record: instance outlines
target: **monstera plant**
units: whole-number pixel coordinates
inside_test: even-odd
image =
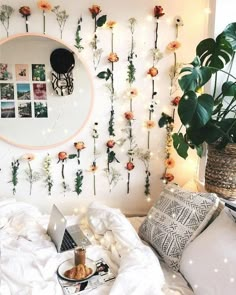
[[[230,23],[216,39],[208,38],[201,41],[196,48],[196,56],[192,63],[181,69],[179,80],[179,84],[183,92],[178,107],[178,113],[182,124],[179,132],[173,134],[173,144],[178,154],[183,158],[187,158],[189,148],[193,148],[197,150],[198,155],[201,156],[203,143],[211,144],[214,143],[219,149],[223,149],[228,143],[236,143],[236,65],[235,61],[236,41],[236,23]]]

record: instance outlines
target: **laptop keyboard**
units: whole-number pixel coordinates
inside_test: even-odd
[[[69,233],[67,229],[66,228],[64,235],[61,247],[61,251],[64,251],[72,249],[76,247],[77,245],[70,234]]]

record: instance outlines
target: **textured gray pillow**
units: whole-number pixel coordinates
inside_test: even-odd
[[[158,253],[171,268],[177,271],[179,268],[179,264],[182,253],[187,244],[195,238],[207,225],[209,221],[218,207],[219,199],[215,194],[211,193],[189,192],[173,184],[168,184],[164,189],[159,198],[150,210],[139,230],[139,234],[141,238],[153,246]]]

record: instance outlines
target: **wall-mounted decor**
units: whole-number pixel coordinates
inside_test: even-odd
[[[16,35],[1,41],[0,44],[1,56],[0,60],[2,71],[10,72],[9,69],[14,68],[13,75],[8,75],[9,81],[0,81],[1,114],[0,123],[0,137],[9,142],[19,146],[23,146],[29,148],[46,148],[60,144],[75,136],[81,130],[88,118],[92,107],[93,97],[93,90],[90,76],[84,63],[73,51],[73,50],[60,40],[45,35],[28,33],[26,34]],[[57,54],[53,57],[53,64],[54,70],[58,72],[52,75],[57,78],[56,85],[60,95],[63,91],[63,96],[56,94],[50,82],[51,74],[51,62],[50,57],[53,52]],[[2,118],[11,118],[6,126]],[[10,104],[3,103],[6,99]],[[3,73],[2,77],[7,75]],[[23,131],[27,129],[27,133]]]

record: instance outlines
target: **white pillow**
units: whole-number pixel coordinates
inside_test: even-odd
[[[227,209],[224,209],[211,225],[184,249],[180,263],[180,270],[192,287],[196,295],[236,295],[236,224],[234,218],[229,214]]]

